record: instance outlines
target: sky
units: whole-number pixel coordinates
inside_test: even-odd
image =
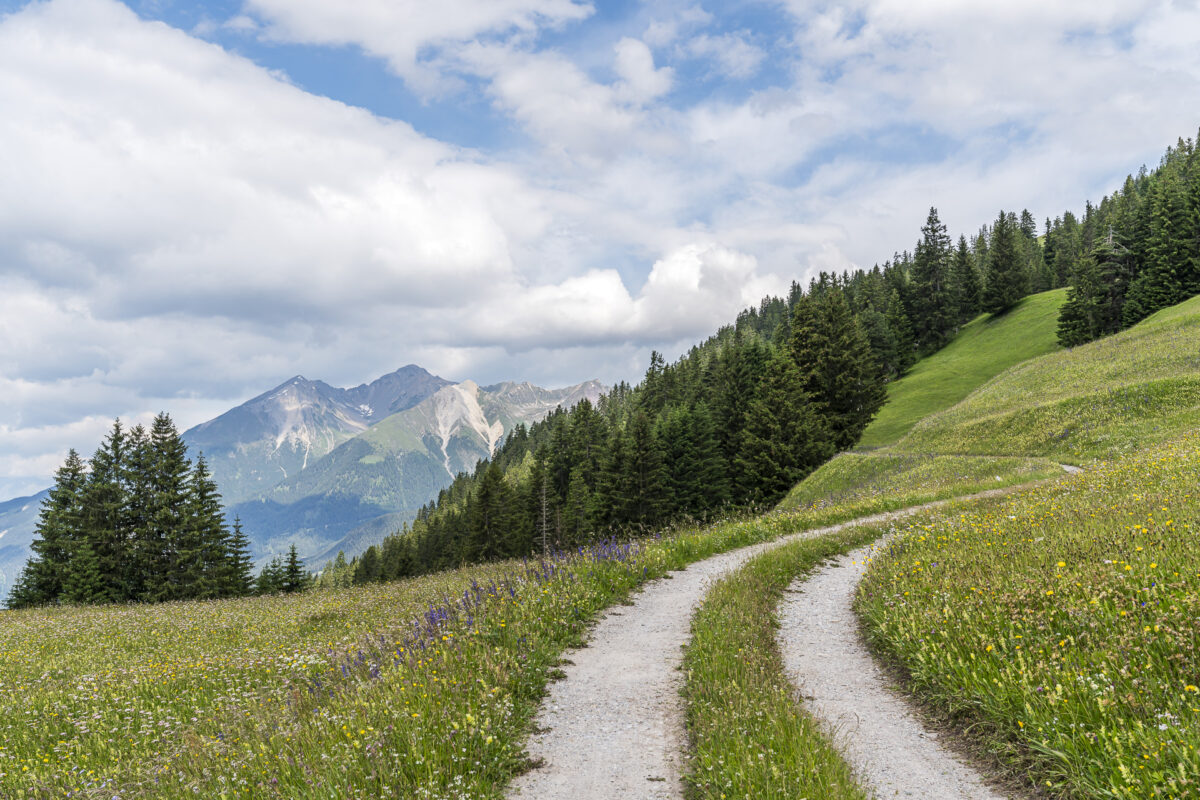
[[[351,387],[412,362],[451,380],[528,380],[547,386],[640,379],[653,348],[673,359],[751,305],[823,270],[868,268],[913,245],[930,206],[955,234],[975,232],[1003,209],[1028,208],[1039,221],[1099,199],[1200,124],[1200,9],[1195,2],[860,0],[837,4],[779,0],[586,2],[582,0],[128,0],[0,0],[0,500],[43,489],[71,446],[88,456],[116,416],[134,423],[166,410],[184,430],[299,374]]]

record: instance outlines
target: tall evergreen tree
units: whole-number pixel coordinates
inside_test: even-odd
[[[922,228],[922,238],[917,244],[912,263],[913,321],[917,345],[924,352],[933,352],[940,348],[951,334],[956,324],[951,292],[950,269],[951,249],[946,227],[939,219],[936,208],[930,208],[926,223]]]
[[[188,478],[185,523],[178,537],[180,578],[183,586],[181,596],[192,598],[212,598],[220,596],[225,592],[224,575],[228,560],[228,537],[218,491],[204,458],[200,453]]]
[[[243,530],[240,517],[235,517],[228,539],[225,562],[221,575],[222,594],[235,597],[250,595],[254,590],[253,563],[250,554],[249,542]],[[345,569],[344,554],[339,550],[340,563],[336,566]]]
[[[282,591],[289,593],[298,592],[307,587],[308,577],[298,556],[296,545],[292,544],[289,548],[288,555],[283,569],[281,585]]]
[[[187,597],[192,554],[186,535],[190,463],[186,455],[186,447],[169,415],[162,413],[155,417],[150,431],[151,473],[148,483],[150,494],[147,504],[149,541],[143,553],[147,561],[140,566],[143,574],[157,577],[146,586],[146,600],[172,600]]]
[[[83,504],[84,508],[83,535],[88,541],[102,578],[103,587],[90,602],[123,601],[129,594],[124,580],[129,549],[130,529],[128,517],[129,494],[127,485],[126,461],[128,457],[128,445],[126,432],[118,418],[90,461],[90,472],[84,490]]]
[[[896,350],[895,373],[897,377],[903,375],[915,362],[917,358],[915,341],[912,334],[912,328],[899,291],[894,287],[889,297],[886,315],[887,324],[895,341]]]
[[[957,249],[954,256],[953,269],[954,296],[956,311],[956,320],[959,325],[969,321],[979,314],[981,309],[981,289],[979,277],[970,251],[965,236],[960,236]]]
[[[819,412],[825,417],[833,445],[839,450],[852,446],[883,403],[885,396],[885,388],[877,373],[867,338],[860,324],[852,315],[842,293],[831,292],[820,298],[806,297],[795,306],[792,324],[791,355],[799,370],[803,388],[816,404]]]
[[[40,509],[39,518],[31,548],[34,553],[8,600],[9,606],[14,608],[46,604],[61,597],[67,582],[71,559],[82,539],[84,514],[83,495],[87,479],[84,463],[75,450],[71,449],[65,462],[56,472],[54,484]]]
[[[1192,257],[1191,248],[1195,235],[1189,223],[1187,195],[1181,180],[1174,169],[1164,167],[1154,185],[1149,202],[1149,219],[1146,260],[1140,273],[1129,288],[1123,315],[1124,325],[1131,325],[1160,309],[1179,302],[1188,297],[1193,289],[1200,290],[1200,286],[1192,286]]]
[[[785,351],[777,351],[768,363],[762,387],[752,402],[745,431],[745,445],[739,456],[741,471],[749,480],[748,500],[758,503],[773,503],[816,466],[832,454],[832,439],[821,417],[804,388],[804,382],[796,363]]]
[[[77,542],[66,572],[61,599],[66,602],[77,604],[93,604],[114,601],[111,586],[102,574],[100,561],[93,549],[90,541],[85,538]]]
[[[989,250],[989,267],[983,295],[983,309],[993,314],[1001,314],[1010,309],[1028,293],[1029,277],[1020,257],[1012,215],[1001,211],[993,227]]]

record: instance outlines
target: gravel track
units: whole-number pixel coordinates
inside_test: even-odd
[[[817,537],[850,526],[891,520],[952,502],[998,496],[1026,487],[1014,486],[865,517],[716,555],[646,585],[633,599],[633,605],[608,609],[594,629],[588,645],[567,655],[563,679],[551,684],[535,723],[538,732],[528,742],[528,752],[538,767],[515,779],[506,796],[526,800],[606,800],[613,799],[682,800],[684,760],[687,744],[681,675],[682,649],[689,639],[691,617],[711,584],[758,554],[796,539]],[[849,743],[848,760],[863,769],[862,779],[882,797],[1000,798],[926,732],[900,699],[886,688],[889,683],[858,639],[856,619],[848,603],[862,571],[823,571],[802,597],[805,602],[830,594],[833,605],[824,611],[804,610],[804,606],[787,602],[784,611],[792,628],[781,641],[786,658],[804,659],[802,667],[787,666],[806,694],[814,696],[819,674],[831,677],[835,684],[818,704],[817,714],[831,721],[840,740]],[[903,772],[896,760],[913,759],[924,766],[917,783],[894,783]],[[882,707],[886,702],[891,712],[880,719],[880,729],[864,706]],[[818,626],[814,633],[798,627],[797,615]],[[915,739],[925,743],[916,750],[900,750]],[[835,695],[843,695],[850,705],[832,706]],[[856,675],[865,676],[853,684],[835,682]],[[894,749],[895,759],[882,752]],[[1065,472],[1080,471],[1064,464]]]
[[[779,612],[780,626],[777,637],[787,674],[803,696],[807,710],[826,725],[836,746],[854,769],[860,784],[879,799],[917,797],[929,800],[999,800],[1008,796],[989,788],[975,770],[937,742],[937,734],[925,728],[903,697],[890,687],[892,682],[876,663],[860,638],[858,620],[850,605],[874,545],[842,556],[820,573],[793,582]]]
[[[605,613],[593,631],[587,646],[567,654],[563,680],[552,683],[535,723],[538,732],[528,742],[530,757],[540,766],[517,778],[509,788],[508,797],[526,800],[608,800],[612,798],[659,800],[682,800],[684,755],[687,745],[681,675],[682,649],[690,637],[690,621],[709,585],[758,554],[796,539],[817,537],[850,526],[894,519],[951,502],[941,501],[807,531],[714,556],[647,584],[633,599],[633,606],[618,606]],[[977,498],[999,495],[1019,486],[972,495]]]

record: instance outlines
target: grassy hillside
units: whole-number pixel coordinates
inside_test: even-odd
[[[1195,544],[1200,515],[1200,438],[1193,431],[1172,442],[1001,500],[971,503],[907,521],[888,550],[876,555],[859,595],[859,609],[874,645],[909,671],[915,688],[1011,762],[1015,756],[1050,796],[1070,798],[1197,797],[1200,793],[1200,660],[1196,624],[1200,609],[1200,549]]]
[[[925,418],[897,443],[897,449],[909,452],[1042,456],[1073,463],[1095,458],[1110,459],[1166,440],[1200,423],[1200,301],[1198,297],[1154,315],[1131,329],[1107,338],[1026,361],[991,380],[955,406]]]
[[[887,403],[863,434],[860,444],[865,447],[879,447],[895,443],[922,418],[954,405],[984,383],[1015,364],[1059,349],[1056,339],[1057,314],[1066,297],[1066,289],[1060,289],[1027,297],[1008,313],[998,317],[983,315],[968,323],[946,347],[915,365],[909,373],[889,386]]]
[[[904,523],[887,551],[876,556],[857,601],[870,638],[883,655],[905,667],[917,692],[1058,798],[1190,797],[1200,795],[1200,707],[1200,656],[1195,635],[1200,557],[1195,538],[1200,502],[1200,298],[1193,298],[1112,337],[1022,362],[982,385],[962,401],[919,422],[887,451],[843,456],[792,493],[806,498],[854,479],[893,482],[902,478],[905,461],[930,464],[1043,457],[1061,462],[1091,462],[1084,473],[995,500],[964,503]]]

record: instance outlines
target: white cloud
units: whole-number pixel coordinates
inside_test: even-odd
[[[669,67],[655,68],[653,55],[647,45],[642,41],[626,37],[621,39],[615,46],[616,60],[616,70],[621,79],[616,88],[616,94],[630,104],[643,105],[667,93],[671,88],[673,77],[673,70]]]
[[[595,270],[552,286],[510,287],[487,316],[473,321],[466,332],[479,342],[494,341],[502,330],[510,351],[551,345],[564,347],[602,343],[671,342],[702,338],[730,321],[739,310],[758,303],[766,294],[780,294],[787,291],[788,281],[774,274],[761,274],[755,257],[712,242],[696,242],[679,247],[656,262],[635,297],[614,270]]]
[[[380,0],[334,6],[320,0],[251,0],[226,27],[275,40],[360,47],[426,94],[458,78],[529,135],[501,154],[466,150],[425,137],[410,126],[306,93],[281,76],[163,24],[147,23],[113,0],[52,0],[0,19],[0,142],[6,173],[0,184],[0,451],[13,457],[0,483],[59,460],[67,442],[90,450],[111,418],[171,410],[185,427],[298,372],[348,386],[412,360],[451,378],[526,378],[552,383],[636,377],[654,345],[673,355],[758,300],[816,272],[881,261],[912,244],[929,205],[937,205],[954,232],[972,232],[1003,208],[1029,207],[1040,218],[1097,197],[1195,125],[1200,56],[1192,41],[1200,11],[1171,3],[977,4],[867,0],[835,7],[791,2],[792,30],[744,31],[719,9],[677,3],[638,7],[625,26],[606,18],[582,44],[544,47],[546,30],[592,24],[592,5],[568,0],[458,0],[450,5]],[[683,83],[696,58],[709,60],[722,91],[705,98]]]
[[[393,70],[417,88],[431,90],[442,85],[442,76],[430,66],[426,57],[437,48],[470,42],[487,35],[530,34],[542,28],[553,28],[585,19],[593,13],[592,5],[568,0],[443,0],[433,3],[422,0],[359,0],[351,5],[315,0],[247,0],[245,8],[265,21],[267,35],[279,40],[314,44],[355,45],[372,55],[385,59]]]
[[[745,79],[755,75],[766,56],[765,52],[747,41],[744,36],[738,33],[728,33],[719,35],[701,34],[690,39],[682,46],[681,51],[692,57],[715,61],[713,71],[737,79]]]

